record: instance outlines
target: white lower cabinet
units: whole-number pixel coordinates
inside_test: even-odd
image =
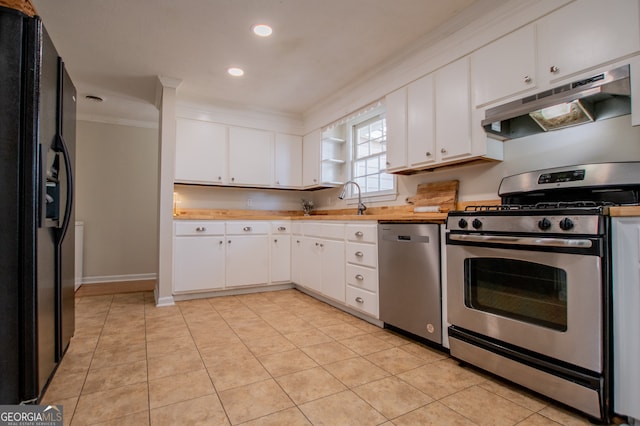
[[[174,226],[175,235],[174,246],[174,268],[173,291],[178,293],[220,289],[225,287],[225,248],[224,223],[200,222],[190,221],[188,222],[176,222]]]
[[[346,230],[347,239],[346,254],[346,304],[375,318],[379,317],[378,277],[377,262],[378,257],[377,242],[377,223],[358,223],[356,224],[348,224]]]
[[[221,221],[211,220],[207,221],[175,220],[174,225],[174,276],[173,289],[175,294],[183,294],[214,291],[272,284],[294,283],[336,302],[338,306],[354,308],[370,317],[378,319],[377,228],[377,222],[371,221],[353,223],[333,221]]]
[[[270,248],[269,252],[270,258],[270,283],[291,282],[291,250],[292,250],[290,230],[290,222],[273,222],[271,225]]]
[[[269,222],[256,222],[234,221],[226,223],[227,254],[226,277],[226,283],[228,287],[264,284],[269,283]]]

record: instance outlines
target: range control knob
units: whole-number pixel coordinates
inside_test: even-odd
[[[480,229],[482,226],[482,222],[478,219],[474,219],[472,222],[472,227],[475,229]]]
[[[466,219],[462,218],[458,221],[458,226],[461,228],[467,228],[468,224]]]
[[[560,228],[563,230],[567,231],[573,228],[574,226],[574,224],[572,220],[568,218],[563,218],[559,223]]]
[[[542,218],[538,223],[538,228],[541,230],[546,230],[550,229],[552,224],[551,223],[547,218]]]

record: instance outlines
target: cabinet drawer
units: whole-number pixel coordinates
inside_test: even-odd
[[[346,293],[347,294],[346,301],[349,306],[367,313],[375,318],[379,318],[378,295],[362,289],[347,286]]]
[[[214,221],[175,221],[174,223],[176,236],[201,235],[224,235],[225,231],[224,222]]]
[[[287,221],[279,221],[275,222],[271,222],[271,233],[274,234],[290,234],[291,232],[291,222]]]
[[[376,243],[377,239],[377,224],[347,224],[346,227],[346,236],[349,241],[359,242]]]
[[[290,230],[291,228],[291,233],[296,234],[301,234],[303,233],[303,229],[302,225],[304,225],[299,221],[292,221],[291,223]]]
[[[377,246],[371,244],[347,243],[346,252],[346,261],[353,264],[373,267],[377,267]]]
[[[322,223],[310,222],[303,224],[303,231],[304,235],[309,236],[332,239],[345,239],[345,223]]]
[[[270,233],[269,232],[270,222],[256,221],[236,221],[231,222],[226,222],[226,234],[243,235],[266,234]]]
[[[373,293],[378,293],[378,274],[377,269],[373,269],[349,264],[347,264],[346,271],[346,280],[347,284],[354,287],[368,290]]]

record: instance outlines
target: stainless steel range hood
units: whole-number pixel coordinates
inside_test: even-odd
[[[625,65],[584,79],[567,84],[515,101],[486,110],[482,125],[491,136],[500,139],[513,139],[551,130],[555,130],[588,122],[610,118],[630,113],[630,89],[629,66]]]

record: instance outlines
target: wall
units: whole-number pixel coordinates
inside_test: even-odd
[[[158,129],[84,121],[77,121],[76,183],[76,219],[84,222],[84,260],[83,283],[155,278],[157,269],[157,255]]]
[[[407,197],[415,195],[417,184],[456,179],[460,181],[459,201],[485,200],[498,199],[498,187],[502,178],[509,175],[538,169],[587,163],[617,161],[640,161],[640,127],[631,127],[631,115],[611,119],[547,133],[543,133],[504,142],[504,161],[469,165],[463,165],[407,176],[398,175],[398,196],[395,202],[380,203],[386,205],[403,205]],[[314,198],[320,209],[345,208],[344,202],[337,199],[338,189],[320,191]],[[365,197],[364,203],[374,206],[378,203],[368,203]]]

